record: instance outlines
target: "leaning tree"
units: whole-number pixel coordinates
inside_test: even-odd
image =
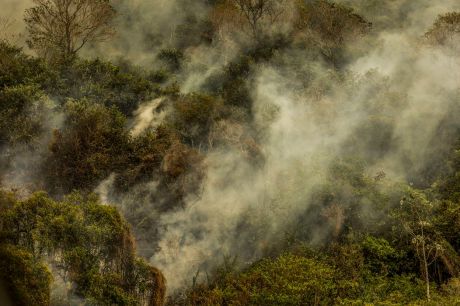
[[[116,12],[108,0],[33,0],[35,6],[25,11],[25,20],[29,34],[28,45],[40,55],[51,60],[57,60],[68,61],[74,59],[78,51],[80,50],[89,42],[103,41],[113,35],[114,30],[111,24]]]

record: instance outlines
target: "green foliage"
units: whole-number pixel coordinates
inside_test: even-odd
[[[5,87],[0,90],[0,176],[9,174],[13,174],[17,171],[12,164],[13,159],[19,154],[38,155],[43,149],[43,141],[45,132],[54,119],[52,115],[52,103],[44,94],[37,85],[31,85],[19,84]]]
[[[164,49],[159,52],[158,57],[164,64],[166,69],[167,69],[172,72],[178,72],[181,68],[184,60],[184,56],[183,52],[177,49]]]
[[[292,255],[285,255],[278,258],[274,261],[264,260],[252,268],[250,272],[243,275],[240,281],[249,293],[249,303],[269,305],[284,305],[315,304],[321,303],[328,304],[332,302],[331,298],[334,294],[336,289],[334,269],[320,262],[313,260]]]
[[[0,146],[5,145],[13,146],[19,144],[28,144],[33,145],[32,142],[43,132],[50,106],[43,94],[36,86],[28,85],[17,85],[15,86],[7,87],[0,91]]]
[[[301,216],[295,230],[296,239],[303,241],[311,241],[313,232],[320,228],[325,240],[341,241],[349,234],[354,232],[359,233],[385,232],[391,228],[391,221],[386,217],[394,203],[390,198],[398,196],[398,188],[390,193],[385,187],[385,182],[374,178],[365,173],[365,163],[360,159],[347,158],[333,161],[327,175],[311,195],[311,204]]]
[[[352,251],[353,247],[344,246],[337,256],[345,256],[341,261],[330,257],[327,261],[316,256],[297,255],[288,253],[273,259],[264,259],[250,266],[247,270],[240,273],[227,274],[224,279],[219,280],[208,286],[197,286],[187,294],[186,305],[345,305],[382,304],[386,305],[414,303],[423,303],[424,291],[423,282],[412,275],[396,275],[391,277],[378,274],[373,274],[363,266],[350,265],[350,271],[344,269],[344,265],[336,265],[342,263],[349,263],[358,260],[356,252]]]
[[[24,54],[20,48],[10,45],[3,41],[0,41],[0,90],[5,87],[26,84],[39,84],[46,87],[53,83],[55,80],[55,76],[42,59],[28,56]]]
[[[21,145],[26,145],[29,149],[38,147],[38,138],[43,132],[47,123],[51,110],[51,105],[43,90],[49,86],[49,84],[54,82],[54,75],[42,60],[30,57],[24,54],[21,49],[11,46],[4,42],[0,42],[0,147],[12,149]],[[3,162],[8,163],[8,155]]]
[[[84,99],[110,107],[117,107],[119,111],[129,116],[137,107],[142,102],[153,98],[158,92],[159,88],[149,81],[143,72],[137,70],[131,67],[126,67],[124,70],[117,66],[111,63],[97,59],[95,60],[78,60],[70,67],[64,67],[62,71],[62,83],[53,90],[53,92],[63,98]]]
[[[437,183],[435,187],[442,197],[455,203],[460,202],[460,145],[457,145],[454,151],[450,155],[448,161],[449,169]]]
[[[253,63],[251,58],[245,56],[235,62],[230,63],[226,68],[224,73],[221,91],[222,96],[226,104],[237,106],[245,107],[250,113],[252,102],[249,91],[247,82],[251,72],[251,64]]]
[[[44,306],[49,305],[50,301],[50,284],[52,280],[51,274],[47,267],[33,256],[34,255],[26,250],[13,245],[0,244],[0,283],[5,286],[10,300],[14,301],[14,305],[25,306],[31,305]]]
[[[152,82],[155,83],[164,83],[170,77],[169,72],[163,69],[159,69],[161,70],[153,71],[146,77]]]
[[[201,94],[189,94],[178,98],[174,105],[174,112],[172,115],[172,120],[174,127],[183,138],[185,142],[198,147],[201,147],[203,143],[206,143],[208,133],[212,124],[220,114],[221,102],[213,97]]]
[[[149,130],[134,138],[129,142],[128,153],[124,168],[117,171],[117,176],[115,180],[115,185],[119,191],[126,191],[131,187],[137,184],[147,182],[154,177],[160,177],[160,189],[164,188],[168,189],[162,197],[172,198],[175,202],[180,201],[180,196],[185,194],[196,188],[202,175],[200,169],[202,157],[195,149],[181,142],[182,137],[179,133],[180,131],[166,125],[161,125],[155,131]],[[186,109],[181,115],[186,115]]]
[[[424,295],[425,294],[423,282],[412,275],[397,275],[392,277],[388,277],[374,276],[364,279],[360,288],[362,291],[359,297],[351,299],[347,298],[343,299],[341,303],[346,305],[351,304],[359,305],[365,303],[374,303],[380,305],[420,304],[423,303]]]
[[[125,128],[125,117],[116,108],[108,108],[99,104],[93,104],[88,101],[69,101],[65,106],[65,120],[62,128],[55,131],[50,146],[51,153],[44,166],[44,170],[47,175],[49,188],[55,192],[69,193],[73,188],[84,189],[94,188],[99,181],[107,176],[121,165],[125,155],[129,139],[129,135]]]
[[[318,0],[316,1],[298,1],[299,18],[296,21],[296,26],[300,33],[299,35],[305,39],[308,44],[313,44],[327,60],[337,65],[337,64],[344,60],[342,58],[344,47],[347,41],[353,40],[367,33],[371,27],[372,24],[367,21],[361,16],[353,12],[352,8],[325,0]]]
[[[1,212],[1,231],[4,238],[0,260],[12,262],[0,267],[7,268],[14,294],[18,294],[31,301],[28,294],[32,295],[40,306],[49,304],[49,273],[40,262],[46,259],[48,263],[76,285],[73,294],[85,298],[93,305],[137,305],[142,302],[152,301],[152,305],[160,305],[164,294],[164,281],[161,273],[135,257],[133,241],[127,224],[114,207],[101,205],[95,195],[86,196],[76,193],[70,194],[61,203],[51,199],[44,193],[37,193],[23,201],[18,201],[10,208]],[[32,294],[38,289],[39,294]],[[29,288],[32,292],[25,294]]]
[[[387,275],[394,275],[398,273],[401,269],[400,264],[405,253],[396,249],[384,238],[378,238],[370,236],[366,236],[362,244],[363,252],[365,259],[367,269],[372,272],[386,276]]]
[[[274,259],[265,259],[255,264],[251,268],[234,278],[230,278],[225,282],[223,286],[212,289],[207,292],[205,297],[195,296],[195,293],[190,294],[191,299],[190,304],[211,305],[214,303],[221,305],[305,305],[309,304],[322,305],[327,305],[333,302],[337,291],[336,272],[334,268],[319,260],[312,259],[291,254],[286,254]],[[198,298],[203,299],[200,304],[193,300]]]
[[[119,172],[115,182],[116,187],[121,191],[126,191],[131,187],[137,184],[151,180],[158,169],[160,169],[163,159],[167,151],[173,143],[178,140],[177,134],[172,130],[164,126],[160,126],[156,131],[148,130],[141,134],[137,137],[133,138],[129,145],[128,158],[125,169]]]

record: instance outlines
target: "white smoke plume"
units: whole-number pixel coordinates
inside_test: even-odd
[[[456,126],[460,84],[460,59],[457,46],[450,48],[431,47],[424,44],[422,36],[439,14],[460,9],[460,2],[453,0],[428,1],[398,0],[338,0],[350,6],[374,24],[374,30],[359,48],[359,55],[352,54],[347,82],[337,81],[336,74],[319,64],[306,62],[300,50],[286,50],[276,56],[274,61],[295,63],[295,69],[310,77],[309,88],[300,90],[302,81],[291,66],[283,70],[267,64],[259,65],[252,89],[256,125],[265,135],[258,145],[265,159],[263,165],[254,165],[240,150],[216,148],[206,155],[207,172],[201,196],[187,199],[185,207],[162,215],[155,210],[157,203],[152,203],[147,195],[156,191],[157,183],[153,181],[132,189],[119,205],[124,210],[132,209],[133,202],[138,200],[137,194],[147,194],[144,201],[135,207],[146,215],[158,216],[159,241],[150,241],[159,247],[150,260],[165,273],[170,292],[191,284],[196,271],[210,271],[221,262],[224,256],[237,256],[244,262],[251,262],[260,258],[271,244],[282,239],[286,226],[309,207],[311,194],[325,179],[332,161],[350,146],[350,138],[359,144],[364,141],[360,133],[363,126],[377,110],[387,121],[391,129],[391,148],[366,169],[373,174],[382,168],[390,178],[408,179],[428,163],[443,138],[438,134],[440,125],[446,120],[452,125]],[[123,57],[148,68],[153,67],[159,50],[174,46],[177,26],[191,14],[198,20],[207,14],[207,7],[200,1],[136,0],[113,2],[120,14],[116,22],[118,34],[114,41],[88,48],[83,55],[96,56]],[[199,45],[184,50],[189,61],[185,66],[185,72],[179,76],[183,92],[191,92],[200,88],[207,78],[226,65],[239,51],[238,40],[228,39],[209,46]],[[133,138],[148,128],[155,128],[168,112],[161,108],[161,98],[142,105],[136,113],[132,128]],[[23,11],[32,5],[32,1],[0,0],[1,15],[15,21],[9,29],[14,33],[24,33]],[[114,179],[113,175],[97,189],[104,202],[111,200],[110,189]],[[25,169],[37,161],[34,156],[19,156],[13,161]],[[22,185],[29,172],[18,172],[8,181]],[[312,243],[324,240],[324,232],[319,228]],[[187,10],[183,9],[182,3],[188,3]],[[323,91],[324,83],[330,87]],[[386,105],[379,103],[384,98]]]
[[[453,0],[431,1],[392,0],[388,1],[341,0],[337,2],[350,5],[374,24],[374,31],[359,46],[359,55],[351,54],[346,82],[340,81],[335,72],[317,63],[307,62],[301,50],[286,50],[275,56],[272,62],[295,63],[285,69],[265,64],[258,66],[254,82],[250,84],[255,103],[253,110],[256,127],[264,132],[258,147],[265,159],[263,164],[254,165],[241,150],[216,148],[206,154],[205,162],[207,169],[200,196],[187,198],[185,206],[161,215],[156,209],[159,203],[152,203],[148,193],[155,193],[158,184],[155,180],[132,188],[117,204],[122,211],[137,210],[146,216],[154,216],[158,223],[158,236],[143,238],[142,246],[149,244],[157,246],[150,262],[162,270],[166,277],[170,293],[189,285],[197,271],[207,272],[219,265],[225,256],[236,256],[245,264],[259,259],[273,243],[282,240],[286,227],[309,207],[313,191],[324,182],[332,162],[348,149],[359,151],[359,145],[364,142],[362,128],[375,112],[387,119],[391,134],[389,151],[382,152],[366,170],[372,174],[382,170],[390,177],[396,179],[408,179],[429,162],[437,145],[445,139],[437,135],[439,127],[445,119],[456,126],[460,84],[460,57],[450,48],[431,47],[424,44],[422,37],[439,14],[460,9],[460,3]],[[158,50],[174,44],[175,27],[186,18],[177,1],[136,1],[116,3],[120,15],[118,22],[118,37],[116,41],[88,49],[87,54],[94,56],[106,54],[113,58],[121,56],[148,67],[153,64]],[[184,72],[179,77],[184,93],[196,91],[205,83],[207,78],[226,65],[240,50],[236,40],[229,39],[210,46],[199,45],[185,51],[189,59]],[[146,129],[158,126],[169,112],[161,107],[165,100],[160,98],[141,105],[135,113],[131,128],[132,136],[136,137]],[[110,176],[96,190],[104,202],[112,202],[111,193],[114,176]],[[206,8],[198,2],[187,12],[200,18],[206,13]],[[312,243],[321,242],[326,235],[320,227],[313,235]],[[304,81],[298,75],[309,75],[308,88],[303,88]],[[145,41],[146,36],[151,38],[150,44]]]
[[[168,109],[165,105],[165,98],[158,98],[150,102],[140,105],[138,109],[134,113],[134,118],[131,130],[131,134],[135,137],[142,133],[142,132],[148,128],[156,128],[161,124],[168,113]]]
[[[76,296],[73,292],[75,289],[75,284],[66,277],[65,272],[55,264],[53,259],[50,258],[46,260],[47,267],[48,265],[48,270],[52,272],[53,277],[50,290],[50,301],[51,305],[84,305],[89,302],[80,297]]]
[[[171,48],[175,46],[176,38],[176,27],[182,23],[188,16],[193,16],[199,20],[207,11],[203,1],[165,0],[154,0],[150,1],[140,0],[125,1],[117,0],[112,2],[118,14],[114,22],[117,32],[115,38],[104,43],[88,47],[82,55],[93,57],[108,57],[114,59],[121,58],[129,61],[135,64],[150,67],[154,65],[159,51],[164,48]]]
[[[293,90],[297,81],[294,75],[287,75],[272,67],[260,68],[253,93],[255,101],[254,111],[256,118],[265,118],[263,111],[270,105],[277,110],[272,122],[259,122],[268,129],[267,138],[260,145],[266,160],[262,167],[252,165],[237,151],[214,151],[207,155],[208,170],[201,197],[188,202],[185,208],[161,216],[160,251],[151,258],[151,263],[157,266],[166,274],[170,292],[189,284],[198,270],[207,271],[218,265],[224,255],[237,256],[248,262],[255,260],[262,254],[266,245],[280,238],[287,223],[308,208],[311,192],[321,183],[328,172],[331,160],[337,157],[361,126],[369,119],[370,109],[378,107],[379,91],[399,93],[400,100],[393,101],[394,107],[381,111],[389,117],[393,130],[391,150],[368,171],[382,169],[393,178],[406,179],[414,171],[429,161],[430,150],[436,142],[438,126],[458,104],[460,58],[449,50],[425,46],[421,37],[438,14],[458,8],[459,4],[451,1],[436,4],[410,5],[407,13],[408,19],[403,24],[403,30],[384,30],[377,34],[378,38],[369,45],[366,53],[349,64],[350,80],[348,84],[336,83],[333,77],[328,80],[334,88],[316,100],[310,93],[304,93]],[[319,66],[310,71],[316,80],[327,79],[330,72]],[[373,74],[383,84],[376,88],[369,80]],[[322,233],[318,228],[317,239],[322,240]],[[302,57],[296,57],[295,62],[302,63]],[[280,56],[297,56],[294,52]]]
[[[40,167],[49,153],[48,145],[53,137],[52,131],[62,127],[64,120],[64,115],[58,108],[55,101],[44,95],[41,100],[33,101],[32,106],[27,110],[35,120],[40,119],[40,132],[31,144],[26,145],[22,144],[0,147],[0,157],[4,158],[9,161],[8,166],[2,174],[1,181],[1,188],[7,190],[14,190],[20,197],[27,197],[34,191],[43,189],[43,181]]]

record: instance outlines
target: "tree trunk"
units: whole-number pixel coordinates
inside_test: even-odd
[[[430,286],[429,282],[428,265],[426,255],[426,253],[424,237],[423,238],[422,245],[422,249],[423,261],[425,278],[426,286],[426,296],[428,301],[430,301]]]

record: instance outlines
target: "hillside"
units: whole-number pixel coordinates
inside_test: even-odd
[[[455,305],[460,304],[460,5],[459,1],[361,0],[132,0],[0,0],[0,305]]]

